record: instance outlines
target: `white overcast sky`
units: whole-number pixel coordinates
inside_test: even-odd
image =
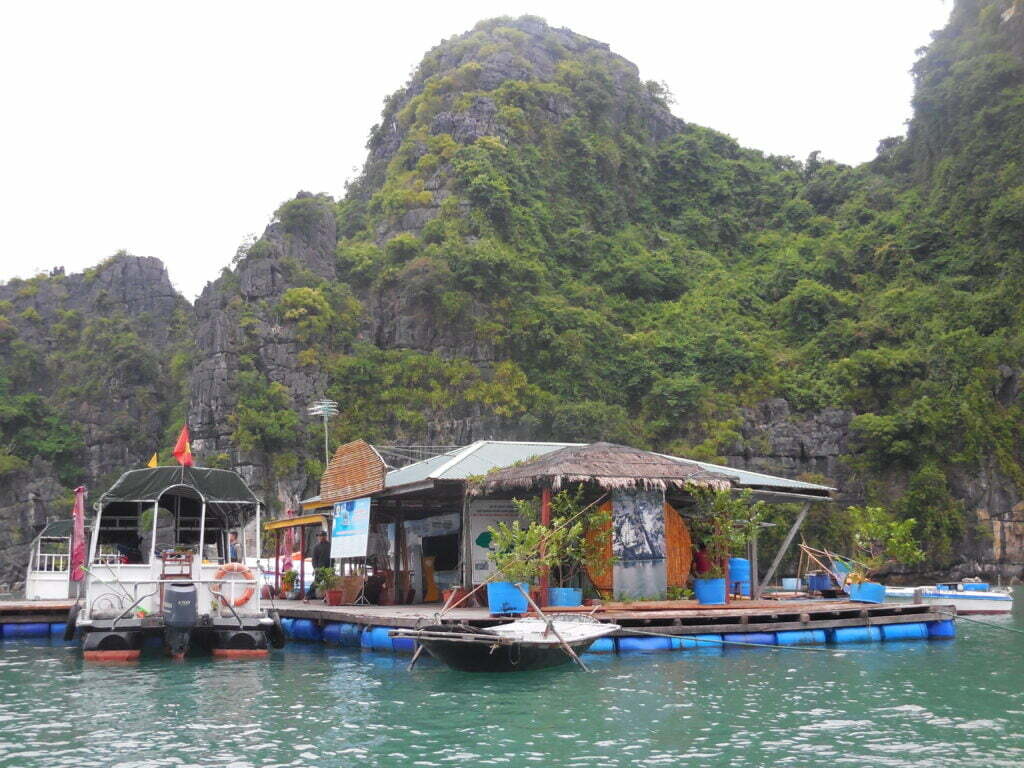
[[[24,0],[0,3],[0,216],[0,281],[64,265],[69,272],[84,269],[118,250],[162,258],[178,288],[191,299],[228,264],[241,240],[262,231],[276,207],[302,189],[342,196],[345,181],[362,165],[369,128],[378,120],[384,96],[402,85],[427,49],[489,17],[530,13],[604,42],[639,66],[641,78],[666,82],[677,99],[672,111],[682,118],[726,132],[747,146],[802,159],[814,150],[849,164],[871,159],[878,139],[903,133],[910,111],[914,54],[949,17],[951,0],[676,0],[672,2],[535,1],[350,2],[314,0],[130,2]]]

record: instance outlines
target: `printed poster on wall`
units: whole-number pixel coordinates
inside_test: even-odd
[[[487,555],[493,550],[491,544],[491,536],[487,529],[501,522],[509,523],[518,518],[515,506],[511,500],[477,499],[470,501],[468,527],[470,539],[470,561],[472,569],[472,584],[484,583],[497,570]]]
[[[367,555],[371,498],[365,497],[357,499],[335,503],[331,536],[331,558],[365,557]]]

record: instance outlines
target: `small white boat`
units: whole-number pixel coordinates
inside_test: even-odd
[[[954,605],[958,614],[966,615],[975,614],[1006,614],[1012,612],[1013,600],[1009,590],[1001,588],[992,589],[986,582],[969,581],[951,582],[915,587],[885,587],[885,602],[937,604]]]

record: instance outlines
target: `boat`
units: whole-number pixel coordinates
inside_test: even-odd
[[[952,604],[960,615],[981,614],[1007,614],[1012,611],[1013,599],[1009,590],[1004,588],[991,588],[989,584],[978,580],[966,580],[914,587],[901,587],[885,586],[885,601],[896,603]]]
[[[563,645],[562,640],[576,655],[584,652],[598,639],[618,631],[619,625],[600,622],[590,616],[574,614],[550,614],[545,618],[523,618],[506,624],[484,628],[473,627],[462,624],[435,624],[416,629],[393,629],[390,636],[412,638],[432,656],[453,669],[472,672],[502,672],[527,671],[557,666],[570,662],[573,658]]]
[[[71,542],[73,522],[68,519],[49,523],[36,537],[31,544],[29,559],[25,581],[25,600],[66,600],[73,597],[73,583],[71,579]],[[89,529],[87,525],[84,532],[89,536]]]
[[[83,593],[69,613],[65,638],[70,640],[78,630],[86,660],[130,660],[138,658],[144,645],[162,645],[167,654],[180,659],[193,648],[211,652],[215,656],[240,658],[268,656],[270,646],[281,647],[285,640],[279,617],[263,605],[260,574],[247,564],[247,556],[260,552],[260,520],[262,504],[236,472],[219,469],[167,466],[127,471],[98,500],[85,560]],[[240,562],[229,561],[229,533],[239,533]],[[245,529],[254,523],[255,551],[247,554]]]

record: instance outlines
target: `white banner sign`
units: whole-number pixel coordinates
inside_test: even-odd
[[[491,536],[487,529],[501,522],[509,523],[519,518],[514,504],[511,500],[476,499],[469,502],[470,561],[472,569],[472,584],[484,583],[496,570],[488,555],[493,549],[491,545]]]
[[[365,557],[367,553],[370,516],[370,497],[335,503],[331,536],[331,558]]]

